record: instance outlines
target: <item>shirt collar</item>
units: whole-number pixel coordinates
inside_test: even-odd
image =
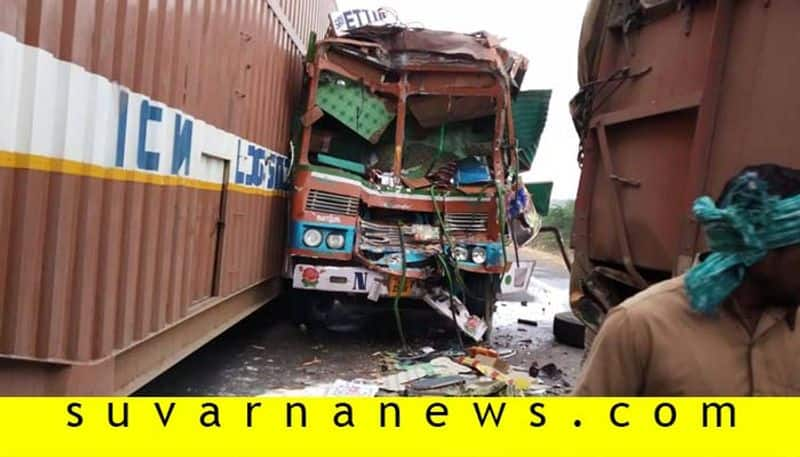
[[[782,320],[786,324],[790,331],[794,332],[796,325],[798,311],[800,304],[790,307],[770,307],[765,310],[761,320],[757,326],[756,331],[759,335]],[[730,300],[726,300],[724,307],[726,312],[738,319],[737,313],[733,308],[733,304]]]
[[[792,307],[772,307],[767,309],[762,317],[762,321],[765,321],[763,328],[760,322],[757,328],[764,329],[762,333],[782,321],[786,324],[790,331],[794,332],[797,318],[798,306]]]

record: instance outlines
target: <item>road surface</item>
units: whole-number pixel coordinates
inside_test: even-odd
[[[304,329],[291,323],[285,309],[268,304],[139,390],[136,395],[219,395],[254,396],[329,383],[339,379],[373,379],[386,373],[377,352],[401,350],[393,316],[389,311],[373,316],[367,326],[359,331],[333,332],[323,328]],[[555,343],[552,334],[552,319],[554,314],[567,309],[568,274],[556,256],[542,255],[538,261],[528,292],[498,303],[492,342],[497,349],[512,349],[517,352],[507,360],[513,365],[526,370],[534,361],[540,366],[553,362],[563,373],[567,386],[560,393],[568,393],[578,371],[582,350]],[[458,347],[451,321],[441,318],[430,309],[403,311],[404,325],[412,349],[427,346],[442,349]],[[519,324],[518,318],[536,321],[538,326]],[[425,325],[411,325],[414,321],[430,323]]]

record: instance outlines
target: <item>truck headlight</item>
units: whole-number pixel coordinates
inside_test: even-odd
[[[467,261],[469,256],[468,255],[468,250],[464,247],[460,246],[456,246],[453,250],[453,254],[454,258],[458,261]]]
[[[319,230],[311,228],[306,230],[303,235],[303,241],[306,246],[312,247],[316,247],[320,245],[322,241],[322,234]]]
[[[345,242],[345,238],[343,234],[334,232],[329,234],[326,238],[326,243],[329,248],[334,249],[340,249],[344,247]]]
[[[483,264],[486,260],[486,249],[482,247],[478,246],[472,249],[471,256],[472,261],[476,264]]]

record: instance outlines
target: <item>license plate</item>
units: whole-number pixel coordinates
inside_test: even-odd
[[[400,288],[401,277],[391,275],[388,279],[388,286],[387,284],[388,295],[391,297],[397,296]],[[412,295],[413,284],[413,280],[406,277],[404,290],[399,294],[403,297]]]

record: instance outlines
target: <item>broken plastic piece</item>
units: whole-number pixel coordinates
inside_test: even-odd
[[[470,357],[475,357],[480,354],[489,357],[497,357],[499,356],[498,352],[492,349],[481,346],[474,346],[467,349],[467,353],[468,353]]]
[[[433,377],[426,377],[410,383],[409,387],[415,390],[429,390],[458,384],[462,384],[466,381],[458,375],[451,375],[453,376]]]
[[[484,320],[469,313],[465,305],[456,297],[452,297],[452,302],[455,308],[455,319],[458,326],[464,333],[476,341],[480,341],[488,328]],[[424,301],[440,314],[448,318],[453,319],[452,312],[450,308],[451,298],[449,294],[438,289],[434,294],[425,294]]]
[[[337,379],[332,385],[328,387],[326,394],[328,396],[343,397],[374,397],[377,393],[379,389],[378,385],[361,382],[352,381],[348,381]]]
[[[457,361],[462,364],[469,366],[477,370],[484,375],[494,380],[498,380],[503,381],[507,384],[521,390],[527,390],[532,384],[532,378],[522,373],[512,372],[510,374],[506,374],[495,368],[485,364],[471,357],[460,357]]]
[[[483,159],[478,157],[471,157],[458,162],[454,181],[457,186],[486,183],[491,181],[491,175],[488,167]]]

